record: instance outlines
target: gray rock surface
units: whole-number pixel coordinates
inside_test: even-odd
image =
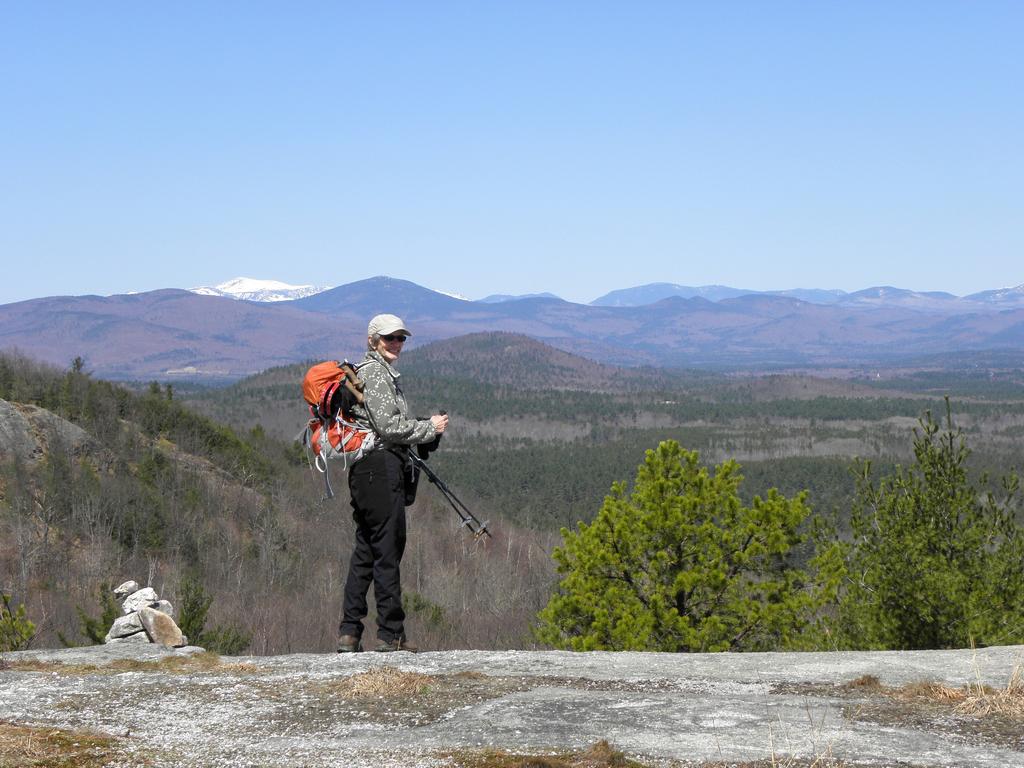
[[[78,456],[83,450],[96,450],[95,441],[85,430],[45,409],[33,405],[15,404],[0,399],[0,457],[16,456],[23,461],[35,462],[44,456],[51,442],[55,440]]]
[[[222,658],[213,668],[175,670],[156,662],[198,653],[193,647],[174,652],[159,645],[118,645],[6,654],[9,666],[26,661],[96,665],[100,672],[0,671],[0,719],[21,724],[93,729],[120,736],[130,721],[131,737],[123,741],[126,767],[143,755],[155,766],[441,766],[450,752],[491,748],[533,753],[584,748],[602,739],[651,766],[800,758],[810,762],[825,755],[849,767],[868,766],[994,768],[1024,765],[1024,732],[1019,723],[956,714],[949,708],[902,704],[844,684],[871,674],[887,687],[929,681],[955,687],[980,683],[1002,689],[1024,661],[1024,646],[941,652],[690,654],[451,651],[447,652]],[[343,685],[355,675],[384,667],[428,676],[429,682],[413,693],[350,698]],[[153,662],[150,671],[123,671],[125,658]]]
[[[131,594],[139,590],[140,586],[135,580],[130,580],[121,584],[113,590],[115,598],[122,601]]]
[[[185,645],[183,634],[175,622],[168,614],[149,607],[143,607],[137,612],[143,627],[151,642],[170,647],[180,647]]]
[[[0,400],[0,457],[17,457],[22,461],[32,461],[37,458],[41,451],[32,433],[31,425],[26,417],[10,403],[4,400]]]
[[[154,589],[150,587],[146,587],[136,591],[126,597],[122,605],[122,609],[125,614],[140,610],[142,607],[149,606],[159,600],[158,596]]]
[[[124,638],[137,633],[143,632],[144,628],[140,616],[137,612],[121,616],[115,619],[105,638],[107,643],[115,639]]]

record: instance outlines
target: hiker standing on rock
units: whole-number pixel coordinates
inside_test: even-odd
[[[406,641],[401,595],[400,563],[406,544],[406,482],[412,466],[408,454],[410,445],[433,442],[448,426],[448,415],[435,415],[427,419],[410,419],[406,401],[399,384],[400,375],[394,366],[410,333],[401,319],[394,315],[382,314],[372,318],[368,326],[367,353],[357,372],[364,385],[363,403],[352,408],[357,425],[373,429],[381,445],[353,464],[349,470],[349,486],[355,524],[355,541],[345,587],[338,653],[360,652],[364,618],[368,613],[367,594],[372,580],[377,610],[378,640],[377,651],[417,650]]]

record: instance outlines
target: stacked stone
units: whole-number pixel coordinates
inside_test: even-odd
[[[154,643],[172,647],[184,647],[189,643],[172,617],[173,608],[168,601],[159,599],[157,593],[150,587],[140,589],[136,581],[128,581],[115,588],[114,595],[121,603],[124,615],[116,619],[105,638],[105,643],[139,642]]]

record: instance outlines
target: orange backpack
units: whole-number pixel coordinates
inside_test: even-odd
[[[314,451],[316,469],[324,474],[328,498],[334,497],[327,472],[327,459],[342,459],[344,468],[374,448],[377,442],[375,433],[371,430],[357,425],[351,414],[352,405],[363,402],[363,382],[357,378],[358,367],[346,361],[329,361],[316,364],[307,371],[302,383],[303,396],[312,417],[299,438],[305,447]]]

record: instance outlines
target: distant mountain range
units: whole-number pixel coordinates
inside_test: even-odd
[[[981,292],[962,297],[942,292],[920,292],[887,286],[874,287],[850,293],[835,289],[794,289],[778,291],[760,291],[715,285],[695,287],[664,283],[653,283],[637,287],[613,291],[591,302],[591,306],[641,306],[672,297],[687,298],[703,298],[714,302],[751,295],[772,296],[797,299],[804,302],[822,305],[846,306],[867,305],[903,306],[924,311],[959,312],[1024,307],[1024,284],[1016,287]]]
[[[652,304],[667,298],[703,298],[713,302],[750,295],[781,296],[815,304],[847,306],[852,305],[875,305],[904,306],[925,311],[984,311],[994,308],[1024,307],[1024,284],[1015,287],[984,291],[962,297],[943,292],[920,292],[887,286],[873,287],[850,293],[836,289],[793,289],[777,291],[760,291],[719,285],[701,286],[688,286],[669,283],[653,283],[629,288],[614,290],[590,302],[588,306],[619,307],[634,307]],[[217,286],[192,289],[196,293],[255,301],[280,301],[304,298],[331,289],[309,285],[295,286],[272,280],[258,280],[250,278],[235,278]],[[546,292],[519,295],[493,294],[477,300],[482,303],[497,303],[537,298],[560,299],[556,294]],[[436,291],[446,296],[466,301],[471,301],[459,293]]]
[[[653,303],[629,304],[652,296],[649,285],[619,293],[613,305],[582,305],[548,297],[515,298],[494,302],[462,300],[403,280],[383,276],[347,284],[292,300],[244,301],[171,289],[131,295],[54,297],[0,305],[0,348],[12,348],[64,367],[77,355],[85,358],[87,369],[107,378],[238,378],[274,366],[305,360],[362,356],[367,320],[379,311],[400,314],[414,331],[409,347],[479,332],[503,331],[521,334],[588,359],[626,366],[776,368],[818,366],[880,365],[911,357],[936,356],[954,361],[968,353],[1006,351],[1024,358],[1024,286],[959,297],[941,293],[924,293],[885,287],[839,295],[827,302],[790,293],[749,292],[731,296],[706,290],[704,296],[679,296],[683,286],[669,286],[674,293]]]

